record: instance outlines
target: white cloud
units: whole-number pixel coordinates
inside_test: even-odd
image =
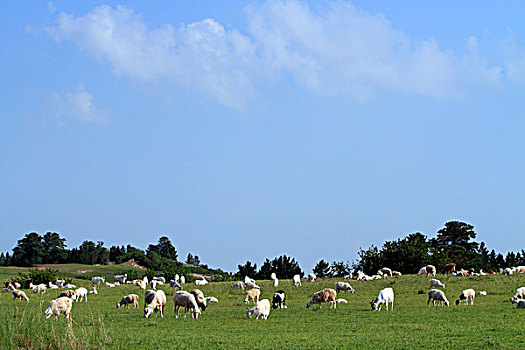
[[[104,116],[94,105],[93,100],[93,96],[86,90],[82,84],[79,84],[68,90],[60,93],[54,92],[49,99],[50,114],[60,121],[71,119],[86,122],[104,122],[107,120]]]
[[[468,40],[465,55],[460,56],[450,51],[444,51],[433,38],[422,41],[413,40],[396,28],[381,14],[373,15],[346,2],[332,2],[322,10],[315,10],[306,3],[294,0],[284,1],[275,0],[248,6],[246,10],[248,31],[245,35],[234,29],[228,30],[212,18],[176,27],[169,24],[149,26],[139,14],[123,6],[112,7],[103,5],[82,16],[60,13],[55,25],[47,30],[57,41],[71,41],[81,50],[111,65],[114,73],[150,83],[162,81],[202,91],[227,106],[240,109],[254,96],[257,86],[266,84],[270,77],[274,83],[291,76],[296,84],[319,94],[334,94],[350,96],[358,100],[365,100],[373,96],[376,90],[386,90],[444,98],[462,95],[470,83],[491,85],[498,84],[502,78],[502,68],[489,65],[477,51],[477,40],[473,37]]]

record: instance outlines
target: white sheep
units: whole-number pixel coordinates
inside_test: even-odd
[[[151,280],[150,283],[152,289],[155,290],[156,290],[156,288],[159,282],[156,280]]]
[[[184,276],[180,276],[180,284],[185,284],[186,282],[185,277]]]
[[[27,296],[23,291],[15,289],[15,290],[12,291],[13,297],[14,295],[14,300],[19,299],[21,302],[21,300],[25,300],[29,302],[29,298]]]
[[[383,277],[391,277],[393,274],[392,270],[390,268],[384,267],[383,268],[379,270],[377,274],[382,276]]]
[[[198,286],[202,286],[208,284],[208,282],[204,277],[201,279],[196,279],[194,283]]]
[[[247,288],[251,288],[260,289],[260,285],[259,287],[257,284],[250,282],[246,283],[245,282],[245,287]]]
[[[36,293],[45,293],[47,288],[45,284],[41,284],[35,285],[32,283],[30,283],[29,286],[35,294]]]
[[[99,288],[101,283],[105,283],[105,279],[104,277],[94,276],[96,277],[92,277],[91,282],[92,282],[92,286],[96,286],[95,285]]]
[[[346,304],[349,302],[345,299],[342,298],[336,299],[335,303],[336,302],[337,304],[341,303]]]
[[[138,302],[139,296],[135,294],[131,294],[124,296],[121,300],[121,301],[116,304],[117,309],[119,309],[123,304],[127,309],[129,306],[129,304],[133,304],[133,308],[136,309],[139,307],[139,303]]]
[[[525,287],[521,287],[517,289],[515,295],[511,298],[511,302],[515,302],[515,300],[521,299],[525,299]]]
[[[274,287],[278,287],[279,285],[279,281],[276,277],[274,280],[273,278],[273,285]]]
[[[47,319],[54,315],[55,315],[57,320],[60,314],[64,314],[69,321],[73,302],[71,298],[65,297],[60,297],[55,299],[50,302],[48,307],[44,313]]]
[[[203,310],[204,312],[207,306],[206,299],[202,291],[198,289],[195,289],[190,292],[194,296],[198,306]]]
[[[430,275],[435,276],[436,274],[436,270],[435,266],[431,265],[426,265],[419,270],[418,275],[423,275],[428,276]]]
[[[56,285],[60,288],[62,288],[65,284],[65,280],[63,280],[57,279],[55,282]]]
[[[178,318],[178,311],[182,305],[185,309],[184,318],[186,318],[186,314],[189,309],[193,309],[192,313],[192,317],[196,319],[201,312],[198,306],[194,295],[186,291],[178,291],[173,295],[172,299],[174,303],[174,309],[175,317]]]
[[[273,281],[274,280],[277,278],[275,272],[272,272],[270,277]]]
[[[259,300],[260,294],[260,290],[258,289],[252,288],[254,289],[251,289],[246,292],[244,302],[247,303],[251,300],[255,302],[256,304]]]
[[[170,280],[170,287],[173,288],[180,288],[178,289],[182,290],[182,286],[175,280]]]
[[[118,282],[122,284],[125,284],[126,282],[127,276],[126,272],[124,275],[116,275],[112,278],[114,278],[114,282]]]
[[[88,294],[93,295],[97,295],[98,293],[98,292],[95,286],[93,286],[91,291],[88,292]]]
[[[164,307],[166,303],[166,297],[164,291],[160,290],[158,291],[148,290],[145,295],[145,302],[144,315],[147,319],[154,311],[157,318],[157,312],[160,312],[161,317],[163,318],[163,313]]]
[[[293,282],[294,286],[302,286],[301,281],[300,275],[294,275],[293,278]]]
[[[316,275],[312,273],[309,273],[308,276],[308,281],[311,282],[315,282],[316,278]]]
[[[460,302],[464,300],[466,305],[468,305],[469,298],[472,306],[474,304],[474,300],[476,295],[476,293],[474,289],[465,289],[467,290],[463,290],[461,294],[455,302],[458,306]]]
[[[216,297],[212,297],[212,296],[210,297],[206,297],[206,301],[209,302],[214,302],[218,303],[219,301]]]
[[[525,273],[525,266],[517,266],[519,267],[515,267],[513,272],[516,273]]]
[[[394,292],[392,288],[391,287],[387,287],[380,291],[376,299],[371,299],[371,304],[372,310],[376,311],[380,311],[382,303],[386,305],[386,309],[388,312],[388,304],[391,303],[391,311],[393,311],[394,297]]]
[[[82,287],[81,287],[77,289],[76,288],[75,293],[77,297],[76,301],[82,301],[82,299],[85,299],[85,302],[87,302],[87,298],[88,292],[86,288]]]
[[[65,285],[64,288],[69,288],[73,289],[76,288],[76,285],[74,284],[69,283]]]
[[[504,269],[503,272],[504,275],[512,275],[514,272],[514,270],[510,268],[508,268],[508,267]]]
[[[256,305],[251,308],[247,308],[246,313],[247,317],[252,318],[253,315],[255,315],[257,320],[261,315],[261,319],[267,319],[269,315],[270,311],[270,303],[268,299],[261,299]]]
[[[255,280],[247,276],[245,276],[244,281],[245,284],[249,283],[256,284]]]
[[[231,288],[232,290],[238,288],[242,290],[244,290],[245,287],[243,282],[241,281],[237,282],[235,282],[232,286]]]
[[[445,288],[445,286],[440,280],[436,279],[431,279],[430,282],[430,288],[434,287],[438,287]]]
[[[354,293],[354,290],[350,284],[346,282],[336,282],[336,292],[339,293],[339,291],[349,291],[352,293]]]
[[[113,288],[114,288],[118,285],[115,283],[114,283],[105,282],[106,287]]]
[[[50,282],[48,282],[48,288],[51,289],[57,289],[59,288],[58,285],[54,284]]]
[[[437,300],[442,306],[443,304],[447,306],[447,308],[450,304],[445,295],[443,291],[436,289],[432,289],[428,292],[428,296],[427,307],[428,307],[431,300],[432,300],[433,304],[434,307]]]

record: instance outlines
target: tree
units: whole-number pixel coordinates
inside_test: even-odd
[[[124,246],[111,246],[109,252],[109,260],[118,264],[122,262],[122,257],[126,255],[126,250]]]
[[[148,253],[148,251],[154,251],[158,253],[161,257],[174,260],[177,260],[178,254],[175,247],[172,244],[169,238],[165,236],[161,237],[160,237],[157,245],[150,244],[148,248],[146,253]]]
[[[322,259],[316,264],[313,270],[313,272],[318,278],[329,277],[330,275],[330,264]]]
[[[432,245],[433,247],[446,246],[454,246],[452,245],[462,246],[467,251],[472,252],[476,252],[479,244],[475,242],[471,242],[471,239],[476,239],[476,234],[474,230],[474,226],[463,222],[457,221],[451,221],[446,223],[445,222],[445,227],[441,229],[437,232],[437,237],[431,240]]]
[[[188,253],[186,261],[187,264],[193,264],[193,255],[190,253]]]
[[[350,274],[350,270],[351,268],[349,263],[345,263],[342,261],[338,261],[340,262],[333,261],[330,267],[330,273],[332,276],[339,277],[343,277],[349,274]]]
[[[248,261],[243,265],[238,265],[238,272],[235,274],[239,277],[242,278],[246,276],[251,276],[252,278],[256,275],[257,269],[257,264],[253,264],[249,261]]]
[[[96,263],[102,265],[107,265],[109,261],[109,253],[108,249],[104,247],[104,243],[103,241],[99,241],[97,242],[96,251]]]
[[[276,275],[280,278],[286,279],[291,278],[295,275],[298,274],[302,276],[304,274],[295,258],[292,258],[285,255],[280,255],[282,256],[277,257],[272,260],[266,259],[256,276],[260,279],[269,279],[272,272],[276,273]]]
[[[2,252],[0,255],[0,266],[6,266],[5,263],[6,261],[4,253]]]
[[[61,238],[59,234],[55,232],[47,232],[43,237],[43,247],[44,255],[43,259],[45,263],[55,264],[62,263],[66,261],[68,255],[65,242],[66,240],[65,238]]]
[[[96,246],[94,242],[85,240],[80,246],[79,249],[79,257],[80,263],[85,264],[94,265],[97,261],[97,255]]]
[[[13,250],[13,257],[12,255],[13,264],[19,266],[31,266],[34,264],[41,264],[44,254],[42,239],[42,236],[35,232],[27,234],[23,239],[19,240],[17,246]]]

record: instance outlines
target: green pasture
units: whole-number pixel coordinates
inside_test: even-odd
[[[49,291],[41,296],[26,290],[31,302],[13,301],[12,294],[5,292],[0,295],[2,348],[10,349],[27,348],[61,349],[66,348],[97,349],[103,348],[126,349],[333,349],[437,349],[451,348],[472,349],[525,349],[525,310],[516,308],[508,301],[517,288],[525,285],[524,275],[505,276],[497,275],[470,277],[436,276],[447,286],[444,290],[451,303],[450,307],[426,307],[429,278],[409,275],[368,282],[349,281],[355,289],[355,294],[339,293],[338,297],[347,299],[349,304],[339,304],[336,309],[330,309],[328,305],[306,309],[306,304],[314,292],[327,287],[335,288],[336,279],[325,279],[312,283],[303,281],[303,287],[293,287],[290,280],[281,280],[278,288],[274,288],[271,281],[258,281],[263,297],[271,300],[274,290],[283,289],[287,294],[287,309],[272,310],[268,320],[246,319],[243,291],[229,289],[233,282],[218,282],[199,287],[206,296],[216,296],[220,303],[211,303],[198,319],[175,319],[171,299],[173,292],[168,286],[161,286],[168,298],[164,318],[143,318],[143,295],[136,286],[129,285],[112,288],[100,287],[98,295],[90,295],[87,303],[74,303],[72,313],[72,328],[68,327],[64,317],[46,320],[42,314],[50,300],[56,297],[59,292]],[[372,312],[369,301],[376,296],[379,290],[390,285],[395,291],[394,311]],[[488,296],[477,296],[474,306],[455,305],[454,301],[465,288],[487,291]],[[139,293],[141,309],[116,309],[115,305],[123,295]],[[17,274],[17,269],[0,268],[0,276],[4,279]],[[75,284],[89,288],[89,281],[76,279]],[[196,287],[187,283],[184,290],[190,290]],[[92,274],[109,275],[98,271]]]

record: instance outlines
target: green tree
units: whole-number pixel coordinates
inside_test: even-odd
[[[96,263],[102,265],[107,265],[109,262],[109,253],[108,249],[104,247],[104,242],[100,241],[97,242],[96,251]]]
[[[339,277],[343,277],[346,275],[350,274],[351,268],[349,263],[345,263],[342,261],[336,262],[338,261],[333,261],[330,267],[330,273],[332,276]]]
[[[257,270],[257,264],[253,264],[249,261],[248,261],[243,265],[238,265],[238,270],[236,274],[239,278],[242,278],[246,276],[253,278],[256,276]]]
[[[85,240],[79,247],[79,257],[80,263],[84,264],[93,265],[97,262],[97,252],[95,242]]]
[[[467,251],[472,252],[476,252],[478,247],[478,243],[471,241],[476,238],[476,234],[474,230],[474,226],[463,222],[457,221],[452,221],[445,223],[445,227],[441,229],[437,232],[437,237],[431,240],[432,247],[449,246],[454,246],[454,245],[463,247]]]
[[[322,259],[316,264],[313,270],[313,272],[318,278],[329,277],[330,275],[330,264]]]
[[[43,247],[44,255],[43,259],[45,263],[56,264],[66,262],[68,254],[65,243],[67,239],[61,238],[59,234],[55,232],[47,232],[43,237]]]
[[[150,244],[148,248],[146,253],[148,253],[148,251],[154,251],[158,253],[161,257],[174,260],[177,260],[178,256],[177,250],[176,249],[172,244],[169,238],[165,236],[161,237],[160,237],[157,245]]]
[[[193,255],[190,253],[188,253],[186,261],[187,264],[193,264]]]
[[[31,266],[34,264],[41,264],[44,256],[44,252],[42,238],[38,233],[34,232],[27,234],[23,239],[19,240],[17,246],[13,250],[13,257],[12,255],[13,264],[19,266]]]

